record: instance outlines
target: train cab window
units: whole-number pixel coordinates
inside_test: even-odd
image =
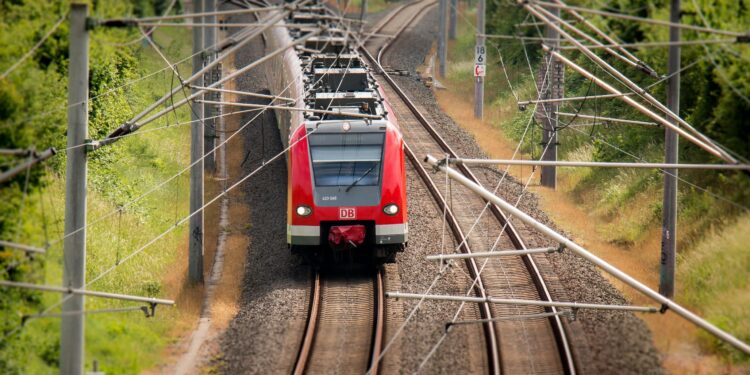
[[[310,135],[309,139],[315,186],[331,187],[375,186],[380,185],[381,165],[385,133],[319,133]]]

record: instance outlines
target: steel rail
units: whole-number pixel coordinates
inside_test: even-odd
[[[374,333],[371,352],[370,363],[368,364],[369,372],[374,375],[379,374],[379,360],[382,352],[385,327],[385,290],[383,280],[382,269],[378,268],[374,279],[375,285],[375,306]]]
[[[457,218],[453,214],[446,201],[424,167],[420,162],[420,158],[412,151],[408,144],[404,144],[404,151],[441,211],[445,211],[445,217],[451,231],[458,242],[460,250],[468,255],[472,253],[466,236],[461,228]],[[489,359],[489,372],[493,374],[500,374],[502,370],[502,355],[500,351],[500,345],[499,338],[494,326],[489,320],[494,318],[490,304],[486,302],[478,303],[481,318],[489,321],[483,325],[483,331],[487,348],[487,355]],[[387,40],[385,44],[378,49],[378,56],[377,60],[373,57],[363,44],[360,49],[365,57],[380,70],[387,83],[391,85],[421,124],[427,124],[426,120],[408,98],[385,71],[380,62],[383,53],[411,22],[418,18],[419,13],[409,22],[400,28],[395,37]],[[480,275],[479,267],[474,259],[466,259],[465,263],[471,277],[477,281],[474,285],[474,293],[481,298],[487,298],[486,290]],[[398,12],[393,12],[391,17],[374,32],[378,32],[393,19]],[[428,5],[420,11],[429,9]],[[400,10],[406,8],[401,6]],[[409,5],[417,4],[416,2]]]
[[[293,375],[300,375],[304,374],[312,358],[313,349],[315,337],[318,333],[317,328],[321,311],[321,277],[319,269],[315,269],[313,272],[310,304],[307,323],[300,348],[295,363],[293,371]],[[379,366],[378,360],[381,355],[382,346],[385,329],[385,292],[383,284],[382,269],[379,268],[373,277],[374,287],[374,307],[373,334],[371,344],[371,351],[368,361],[367,367],[370,368],[373,374],[377,374]],[[333,111],[329,111],[327,107],[326,110],[319,110],[303,109],[307,112],[337,114],[341,112]],[[357,117],[374,118],[377,116],[361,115]],[[291,109],[283,106],[278,109]],[[339,88],[335,91],[338,92]]]
[[[372,31],[368,32],[366,36],[360,42],[363,44],[367,43],[371,37],[378,35],[383,28],[399,13],[405,8],[415,4],[417,2],[412,2],[410,3],[402,4],[387,15],[382,19],[377,24]],[[388,38],[391,39],[395,37],[395,35]]]
[[[365,57],[373,63],[380,71],[383,78],[394,90],[411,111],[415,117],[431,135],[444,151],[456,159],[457,155],[388,73],[383,68],[379,60],[374,59],[364,45],[359,48]],[[550,316],[550,322],[560,354],[560,358],[565,372],[571,374],[576,373],[576,365],[571,348],[568,341],[566,329],[559,315]],[[523,255],[522,259],[539,293],[540,300],[553,301],[550,292],[533,258],[529,255]],[[517,231],[504,214],[497,206],[486,201],[489,205],[490,210],[494,216],[500,223],[516,249],[525,251],[527,248]],[[442,210],[445,206],[445,202],[416,155],[406,145],[405,150],[406,154],[425,183]],[[445,209],[448,222],[451,229],[464,247],[462,251],[469,250],[457,221],[453,216],[449,209]],[[498,349],[499,341],[491,340],[496,351],[487,354],[500,366],[501,356]],[[459,166],[462,173],[479,185],[479,180],[467,166]],[[395,38],[390,39],[379,52],[379,58],[398,37],[398,33]],[[546,311],[556,313],[558,309],[549,306]],[[495,335],[494,327],[490,327],[491,335]],[[496,373],[501,372],[501,367],[495,367]],[[485,303],[486,310],[491,311],[489,306]],[[481,280],[477,280],[477,286],[481,285]],[[471,276],[476,278],[479,273]],[[481,287],[482,295],[485,288]],[[418,18],[414,17],[412,21]]]
[[[320,309],[320,290],[321,286],[320,279],[320,272],[316,269],[312,277],[311,295],[309,311],[306,327],[302,342],[295,364],[293,375],[303,375],[311,355]]]
[[[565,246],[568,250],[585,259],[613,277],[628,285],[650,299],[661,304],[663,311],[670,310],[696,326],[701,328],[745,353],[750,355],[750,345],[670,299],[665,297],[656,291],[592,253],[587,249],[540,222],[483,187],[471,181],[462,174],[445,165],[441,165],[439,161],[428,154],[426,158],[427,163],[448,174],[448,176],[485,198],[501,206],[515,218],[525,223],[538,231],[543,235]]]
[[[316,269],[313,271],[309,309],[308,317],[301,345],[296,359],[294,368],[292,372],[295,375],[300,375],[304,374],[312,356],[316,335],[320,334],[317,329],[319,322],[319,316],[321,316],[321,296],[322,287],[320,271]],[[374,291],[374,305],[373,334],[368,366],[371,374],[378,374],[379,368],[379,360],[381,353],[385,329],[385,291],[383,280],[382,269],[378,268],[373,275]]]
[[[449,207],[434,181],[430,178],[429,174],[420,161],[420,158],[413,152],[409,146],[405,144],[404,150],[407,157],[410,161],[435,201],[441,211],[445,212],[445,219],[456,240],[460,244],[459,248],[463,254],[474,254],[469,246],[467,237],[461,228],[457,218]],[[490,359],[490,373],[499,375],[502,371],[502,355],[500,351],[500,345],[499,338],[492,323],[488,322],[483,326],[487,347],[487,354]],[[464,261],[472,279],[477,280],[474,286],[474,293],[481,298],[487,298],[486,290],[481,278],[479,278],[480,273],[479,268],[476,262],[473,258],[468,258]],[[490,305],[486,302],[478,302],[481,318],[489,320],[494,318]]]

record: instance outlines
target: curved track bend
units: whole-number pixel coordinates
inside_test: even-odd
[[[490,205],[491,217],[484,221],[473,230],[470,229],[486,205],[485,201],[462,186],[451,186],[450,190],[433,180],[420,159],[428,154],[458,156],[438,133],[419,109],[381,66],[380,60],[392,44],[411,24],[437,2],[428,0],[422,0],[400,6],[377,25],[361,50],[372,66],[381,71],[378,80],[398,118],[406,144],[406,154],[442,211],[447,204],[446,219],[463,252],[491,251],[498,236],[497,249],[526,249],[524,241],[505,215],[495,205]],[[576,367],[562,320],[558,315],[547,319],[509,320],[496,320],[483,323],[491,373],[575,374]],[[475,295],[551,301],[550,292],[532,256],[508,256],[510,257],[466,260],[466,265],[472,277],[477,280],[474,289]],[[533,306],[514,306],[483,303],[479,306],[483,320],[549,312],[557,312],[555,308],[545,308]],[[469,168],[459,164],[458,169],[473,182],[481,183]]]

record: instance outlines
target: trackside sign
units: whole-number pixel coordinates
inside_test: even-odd
[[[486,71],[485,66],[486,68],[486,49],[485,45],[475,45],[475,60],[474,77],[484,77]]]

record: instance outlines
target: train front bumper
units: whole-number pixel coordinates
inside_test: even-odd
[[[319,246],[327,243],[328,233],[322,234],[320,225],[287,225],[287,243],[291,245]],[[375,225],[374,245],[402,244],[408,242],[408,222],[401,224],[387,224]],[[320,242],[322,237],[325,242]]]

